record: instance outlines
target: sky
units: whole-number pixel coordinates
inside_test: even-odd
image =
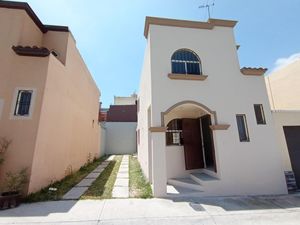
[[[108,107],[113,101],[113,96],[129,96],[134,92],[138,92],[140,76],[143,63],[146,41],[143,35],[145,16],[151,16],[199,21],[206,21],[208,17],[207,9],[199,9],[199,5],[215,3],[210,12],[212,18],[237,20],[238,24],[235,28],[235,36],[237,44],[241,46],[238,52],[241,67],[265,67],[269,69],[269,73],[294,61],[300,59],[300,0],[188,0],[68,0],[27,0],[29,4],[44,24],[59,25],[65,25],[69,27],[76,40],[77,46],[101,92],[101,101],[104,107]]]

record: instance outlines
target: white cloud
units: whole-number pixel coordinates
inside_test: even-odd
[[[276,60],[274,67],[273,72],[278,70],[289,65],[294,62],[300,60],[300,53],[296,53],[286,58],[280,58]]]

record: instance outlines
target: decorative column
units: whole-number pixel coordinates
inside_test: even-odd
[[[149,130],[151,132],[152,152],[152,163],[153,191],[154,197],[165,197],[167,192],[167,185],[166,164],[166,153],[165,151],[166,141],[165,137],[166,127],[150,127]]]

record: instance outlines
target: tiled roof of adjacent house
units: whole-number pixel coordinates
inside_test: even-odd
[[[260,68],[244,67],[241,69],[241,73],[245,75],[260,76],[264,75],[267,70],[266,68],[261,68],[260,66]]]
[[[69,32],[69,28],[66,26],[48,25],[44,25],[40,20],[35,13],[31,8],[28,3],[24,2],[5,1],[0,1],[0,8],[5,8],[14,9],[25,10],[28,15],[38,27],[41,31],[41,32],[45,33],[49,31],[54,31]]]
[[[12,48],[15,52],[17,54],[23,56],[29,56],[42,57],[46,57],[50,55],[50,51],[46,48],[44,47],[40,47],[40,48],[36,46],[31,47],[29,46],[13,46]]]

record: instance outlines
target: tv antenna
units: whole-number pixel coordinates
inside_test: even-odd
[[[207,8],[209,20],[211,18],[210,9],[212,7],[216,4],[213,3],[211,4],[206,4],[199,6],[200,9],[205,8]]]

